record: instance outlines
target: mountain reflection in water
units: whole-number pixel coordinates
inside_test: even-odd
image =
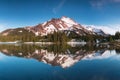
[[[114,53],[109,52],[113,49],[108,48],[105,46],[99,46],[83,45],[77,45],[73,47],[68,45],[26,45],[20,44],[22,45],[0,45],[0,51],[6,55],[11,56],[22,57],[26,58],[30,58],[35,59],[41,62],[52,65],[53,66],[61,66],[62,68],[66,68],[71,66],[78,62],[78,61],[82,60],[98,58],[98,59],[103,58],[109,57],[110,56],[114,54]],[[116,53],[119,54],[120,52],[120,50],[119,49],[115,49]]]

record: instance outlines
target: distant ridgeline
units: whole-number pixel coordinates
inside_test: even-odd
[[[120,33],[118,32],[117,31],[114,37],[114,35],[106,34],[103,30],[90,27],[85,27],[79,24],[70,18],[66,17],[62,17],[62,18],[55,19],[51,19],[51,20],[35,26],[31,26],[20,28],[12,29],[8,29],[0,33],[0,42],[16,41],[21,42],[53,42],[62,43],[67,42],[72,40],[77,41],[93,42],[96,43],[94,42],[99,42],[112,41],[116,39],[120,39]]]

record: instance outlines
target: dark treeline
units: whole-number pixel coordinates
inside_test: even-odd
[[[58,42],[62,43],[66,42],[70,40],[64,32],[55,32],[54,30],[54,33],[46,35],[47,36],[34,36],[36,35],[31,32],[27,33],[27,32],[23,34],[23,32],[20,36],[20,34],[13,33],[15,34],[10,34],[6,36],[0,35],[0,40],[1,42],[14,41],[27,42],[41,42],[39,41],[44,42],[55,42],[60,43]]]
[[[74,39],[76,41],[82,41],[90,43],[105,42],[109,42],[114,41],[120,39],[120,32],[116,32],[115,35],[102,36],[100,35],[89,35],[81,36],[76,34],[70,33],[72,34],[67,35],[67,33],[63,32],[58,32],[54,31],[54,33],[46,35],[47,36],[35,36],[35,34],[31,32],[27,32],[23,31],[25,32],[20,34],[16,33],[12,33],[6,36],[0,35],[0,42],[16,41],[21,42],[51,42],[62,43],[67,42]]]
[[[63,43],[71,40],[66,34],[65,32],[58,32],[54,31],[53,34],[49,34],[45,36],[40,37],[44,40],[41,41],[55,42],[58,43]]]

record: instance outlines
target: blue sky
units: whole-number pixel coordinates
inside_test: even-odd
[[[11,28],[19,27],[30,26],[38,24],[51,19],[52,18],[59,18],[63,16],[67,16],[73,19],[79,23],[82,24],[90,25],[109,26],[113,28],[114,27],[119,27],[120,21],[120,0],[0,0],[0,31],[4,29]]]

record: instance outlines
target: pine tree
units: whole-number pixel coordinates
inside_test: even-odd
[[[120,32],[116,32],[115,35],[115,39],[120,39]]]

